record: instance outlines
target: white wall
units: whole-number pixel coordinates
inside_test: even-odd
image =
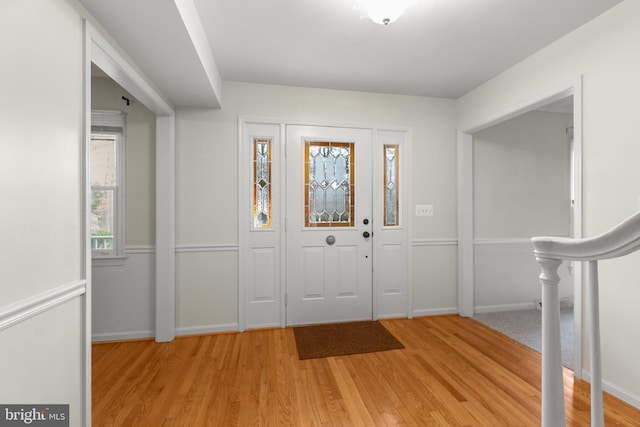
[[[570,141],[566,130],[573,125],[572,114],[533,111],[473,134],[474,176],[474,231],[476,239],[533,237],[539,235],[569,235],[570,217]]]
[[[83,35],[81,18],[67,3],[56,0],[5,0],[0,3],[0,49],[3,63],[0,82],[0,191],[3,207],[0,211],[0,279],[0,322],[7,320],[7,309],[18,308],[18,314],[34,314],[29,318],[0,331],[0,403],[70,403],[71,426],[83,426],[84,384],[84,296],[75,296],[40,313],[33,313],[23,304],[27,298],[39,307],[46,302],[46,293],[56,288],[70,289],[72,284],[84,279],[82,193],[82,103]]]
[[[539,267],[532,253],[530,238],[540,235],[570,236],[570,140],[566,129],[573,125],[573,114],[539,111],[533,111],[475,133],[473,137],[474,173],[474,264],[475,274],[474,283],[475,311],[482,312],[513,309],[534,308],[534,301],[541,299],[541,287],[538,279]],[[572,299],[573,287],[566,262],[561,268],[562,279],[559,296],[563,299]]]
[[[127,257],[123,265],[97,266],[92,266],[92,281],[93,285],[92,300],[92,340],[97,341],[103,341],[155,337],[155,253],[149,249],[137,251],[129,250],[125,252]]]
[[[638,210],[640,171],[638,164],[640,153],[636,125],[640,108],[640,48],[639,2],[625,1],[550,46],[535,54],[458,100],[458,128],[469,128],[514,106],[581,75],[583,76],[583,108],[584,236],[593,236],[610,228]],[[625,398],[640,406],[640,341],[632,337],[640,336],[640,325],[637,308],[640,304],[640,253],[620,260],[602,262],[600,266],[603,376],[606,383]],[[588,367],[588,352],[583,354]]]
[[[225,82],[223,88],[225,104],[224,110],[180,109],[177,113],[177,195],[177,247],[179,252],[177,270],[177,321],[179,333],[232,328],[237,326],[238,287],[237,268],[238,257],[237,214],[237,142],[238,116],[322,122],[383,124],[413,127],[413,198],[415,203],[433,203],[436,216],[414,218],[414,238],[422,245],[430,245],[434,239],[456,240],[456,179],[455,110],[453,100],[429,98]],[[414,251],[414,312],[423,313],[444,307],[453,312],[457,307],[455,245],[437,245]]]
[[[105,265],[95,262],[92,268],[93,280],[92,307],[92,335],[94,340],[128,339],[154,336],[155,326],[155,263],[154,256],[155,234],[155,115],[112,80],[106,77],[92,77],[92,109],[117,110],[126,112],[126,230],[125,253],[127,257],[123,265]],[[122,96],[130,98],[131,104],[127,106]]]

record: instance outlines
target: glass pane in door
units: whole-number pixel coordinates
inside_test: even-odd
[[[353,143],[320,141],[306,141],[305,146],[305,227],[321,227],[354,226],[355,176],[355,147]]]

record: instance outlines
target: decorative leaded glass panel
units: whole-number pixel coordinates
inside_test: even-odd
[[[355,182],[354,178],[355,148],[353,143],[314,141],[306,141],[305,149],[305,226],[312,227],[354,226],[354,218]]]
[[[399,145],[384,145],[384,226],[395,226],[399,225],[398,219],[399,205],[399,149]]]
[[[254,201],[253,206],[253,220],[254,228],[271,228],[272,223],[271,200],[271,139],[258,139],[254,139],[253,170]]]

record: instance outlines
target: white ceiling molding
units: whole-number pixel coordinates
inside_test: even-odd
[[[173,107],[153,88],[148,84],[145,78],[133,68],[126,59],[119,54],[103,36],[91,25],[87,23],[87,29],[90,35],[91,41],[91,60],[93,64],[99,68],[102,73],[112,79],[136,99],[138,100],[150,110],[157,114],[164,115],[174,115]]]
[[[568,96],[566,97],[546,105],[537,109],[537,111],[557,113],[573,113],[573,96]]]
[[[174,104],[180,106],[219,108],[221,104],[221,81],[210,49],[203,43],[201,26],[198,19],[193,18],[193,4],[188,0],[180,2],[180,8],[174,0],[108,0],[79,0],[82,4],[107,32]]]
[[[175,3],[181,16],[186,29],[190,36],[191,40],[201,62],[202,66],[213,89],[214,94],[217,100],[218,107],[222,107],[222,79],[217,68],[209,42],[198,13],[192,0],[175,0]]]

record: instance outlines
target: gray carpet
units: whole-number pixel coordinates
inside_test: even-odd
[[[533,309],[534,310],[512,311],[489,313],[482,313],[474,314],[474,319],[506,335],[539,352],[541,352],[542,345],[541,341],[542,337],[541,326],[541,311]],[[561,319],[562,361],[563,365],[572,370],[574,361],[573,356],[574,351],[573,318],[573,307],[561,307]]]

